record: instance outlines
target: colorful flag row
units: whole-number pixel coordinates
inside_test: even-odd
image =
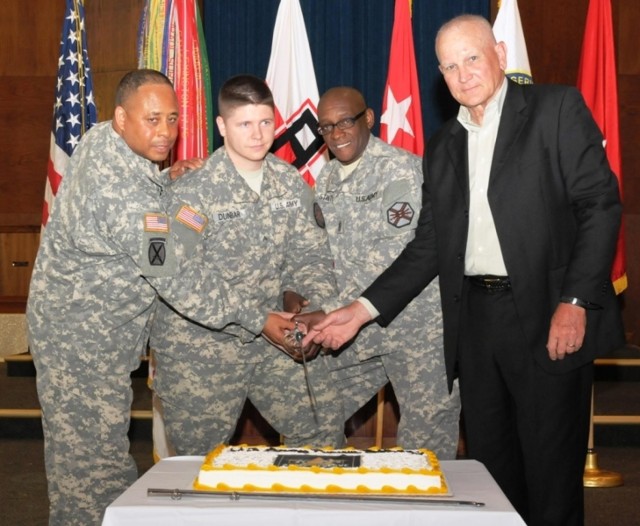
[[[178,98],[180,112],[179,135],[173,150],[171,161],[197,157],[205,157],[213,150],[213,109],[209,63],[197,0],[146,0],[141,19],[138,40],[138,64],[140,68],[154,69],[162,72],[172,81]]]
[[[180,134],[172,160],[209,155],[213,146],[213,116],[209,67],[197,0],[146,0],[141,20],[139,40],[139,65],[163,71],[174,83],[180,103],[181,117]],[[326,146],[316,130],[319,94],[303,16],[299,0],[281,0],[276,19],[270,59],[266,79],[274,94],[277,126],[274,152],[298,168],[303,178],[311,185],[327,158]],[[85,33],[83,0],[66,0],[66,13],[62,32],[47,181],[43,211],[43,227],[62,178],[67,161],[81,137],[97,120]],[[603,133],[609,162],[618,179],[622,196],[616,68],[610,0],[590,0],[578,78],[578,86]],[[395,0],[395,6],[388,73],[381,117],[381,138],[422,156],[424,144],[418,81],[411,23],[411,0]],[[531,83],[532,77],[517,0],[502,0],[493,28],[497,39],[507,43],[507,75],[518,83]],[[621,227],[612,277],[617,293],[627,288],[623,231]]]

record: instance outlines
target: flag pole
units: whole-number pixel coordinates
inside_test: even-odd
[[[588,6],[578,74],[577,84],[605,140],[605,152],[612,170],[618,179],[622,199],[622,187],[617,94],[617,76],[615,64],[614,35],[610,0],[590,0]],[[593,417],[594,391],[592,386],[590,432],[583,482],[585,487],[613,487],[622,485],[622,476],[614,472],[599,469],[593,443]],[[623,230],[622,225],[618,237],[611,278],[617,295],[626,288],[626,279]]]
[[[597,454],[594,449],[594,428],[593,424],[594,404],[594,387],[592,386],[589,435],[587,454],[583,479],[583,486],[595,488],[602,487],[615,487],[623,485],[623,479],[621,474],[616,472],[598,469]]]

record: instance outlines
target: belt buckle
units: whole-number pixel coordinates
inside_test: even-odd
[[[503,287],[505,283],[504,282],[503,278],[496,277],[490,276],[485,276],[481,278],[484,285],[487,289],[492,290]]]
[[[511,285],[508,277],[495,276],[491,275],[480,275],[472,277],[472,282],[475,282],[476,286],[480,287],[490,293],[502,291],[510,289]]]

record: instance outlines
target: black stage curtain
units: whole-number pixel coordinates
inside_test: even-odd
[[[332,87],[342,85],[352,86],[360,89],[379,120],[387,74],[394,9],[394,0],[299,0],[303,13],[320,94]],[[280,0],[203,0],[203,23],[211,72],[215,116],[218,91],[222,83],[231,76],[242,73],[249,73],[264,78],[267,71],[275,21]],[[490,0],[413,0],[413,32],[417,66],[419,75],[425,139],[437,130],[444,120],[452,116],[457,106],[450,97],[438,70],[434,49],[435,34],[442,23],[462,13],[472,13],[490,17]],[[377,124],[373,132],[378,135],[379,129]],[[215,145],[221,144],[217,134]]]

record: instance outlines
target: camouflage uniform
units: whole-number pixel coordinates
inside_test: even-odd
[[[391,382],[398,400],[401,416],[397,439],[398,445],[407,448],[426,447],[432,449],[443,459],[455,458],[458,437],[459,395],[456,385],[452,394],[448,394],[442,345],[442,318],[438,283],[434,281],[385,329],[373,323],[363,328],[351,345],[330,360],[330,366],[343,396],[346,419],[367,402],[387,381]],[[395,258],[413,237],[421,205],[421,159],[405,151],[389,145],[371,135],[369,142],[355,170],[345,177],[341,163],[334,159],[324,167],[316,181],[316,216],[318,223],[326,228],[335,264],[335,272],[342,304],[353,301]]]
[[[134,154],[112,128],[110,121],[93,127],[81,141],[70,161],[40,246],[31,282],[27,313],[30,348],[37,371],[37,386],[41,405],[50,506],[50,525],[82,525],[99,524],[105,507],[137,478],[137,468],[129,453],[128,433],[131,402],[130,373],[139,366],[148,336],[150,320],[155,309],[155,290],[140,277],[143,253],[143,220],[146,213],[158,212],[161,176],[154,164]]]
[[[200,277],[200,267],[190,264],[196,255],[190,229],[170,219],[161,205],[162,184],[168,181],[155,164],[136,155],[112,128],[110,121],[93,127],[83,138],[70,160],[42,240],[31,281],[27,310],[29,342],[37,372],[37,386],[41,406],[50,507],[50,524],[66,526],[100,524],[105,507],[137,478],[137,468],[129,453],[128,433],[132,395],[129,374],[138,367],[147,344],[150,325],[156,306],[156,292],[141,275],[146,275],[174,306],[205,323],[217,325],[239,318],[238,307],[232,311],[210,307],[210,301],[226,290],[223,283],[209,283],[214,292],[206,295],[191,284]],[[241,316],[250,325],[260,323],[266,306],[258,305],[259,314],[248,308]],[[179,272],[184,281],[175,280]],[[242,306],[252,303],[249,297]]]
[[[160,303],[150,342],[157,361],[153,388],[162,401],[165,427],[170,441],[178,454],[204,454],[218,443],[229,442],[247,397],[290,445],[340,446],[344,439],[344,424],[339,397],[331,383],[324,358],[320,357],[308,363],[312,386],[317,402],[315,422],[302,366],[259,337],[261,325],[252,328],[233,323],[211,330],[183,318],[166,305]],[[210,275],[220,276],[232,286],[238,297],[254,294],[269,306],[262,311],[282,310],[278,303],[284,289],[294,290],[311,300],[312,307],[321,307],[324,301],[336,294],[325,232],[315,224],[312,212],[313,194],[293,167],[269,154],[264,161],[261,194],[255,193],[238,173],[223,147],[209,157],[202,168],[182,178],[171,187],[169,197],[177,207],[187,206],[207,218],[203,257],[198,259],[203,269],[201,288],[207,286]],[[229,297],[231,303],[239,300]]]

